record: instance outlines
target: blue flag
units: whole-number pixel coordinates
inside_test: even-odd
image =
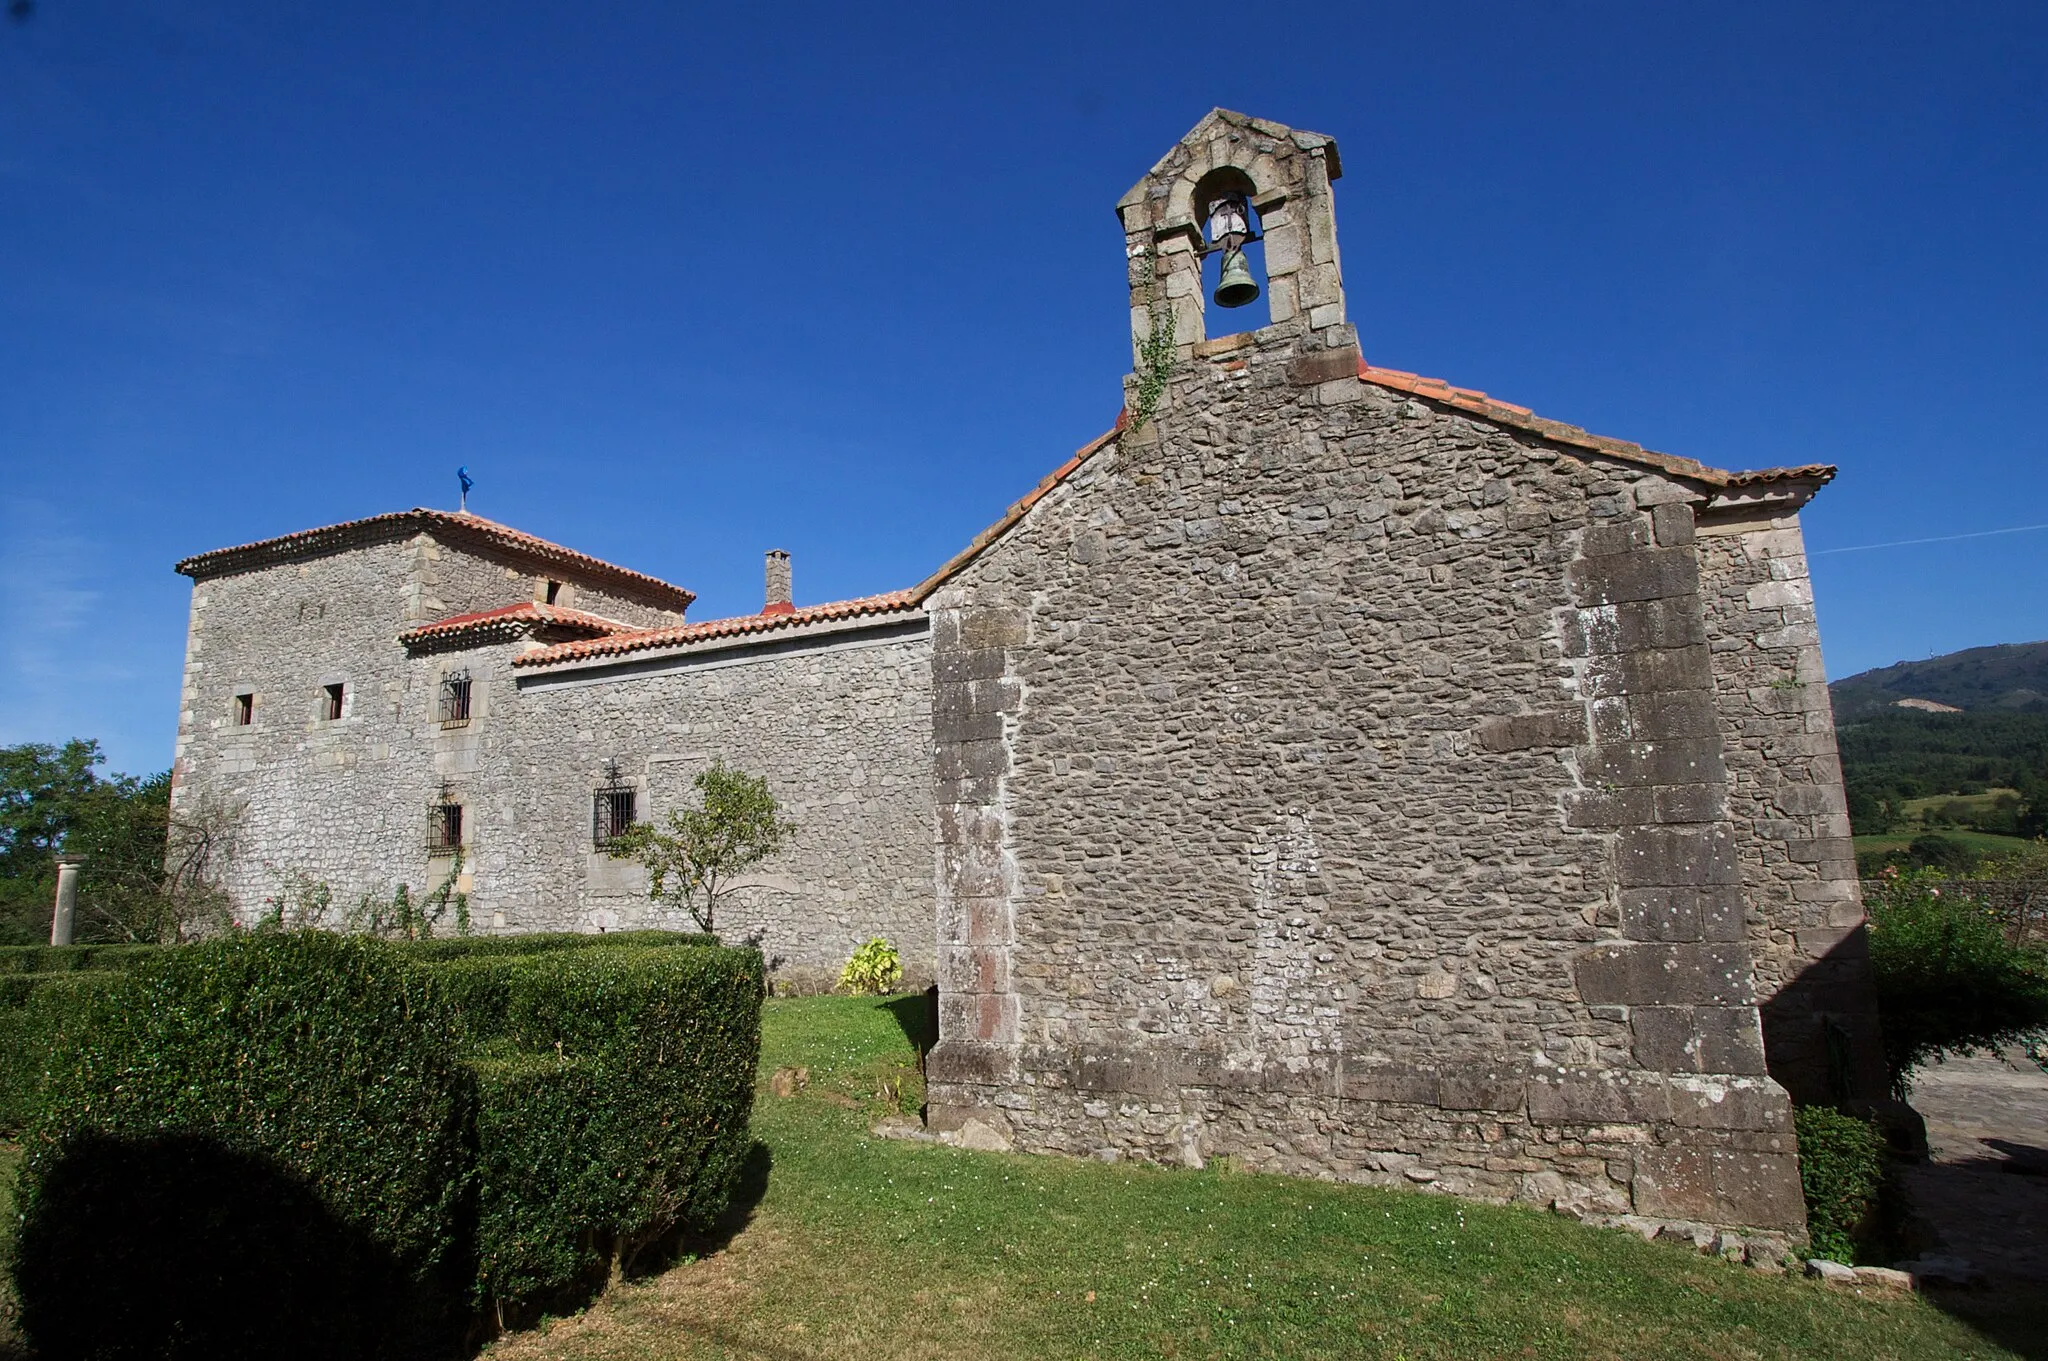
[[[474,483],[465,466],[458,468],[458,477],[462,493],[465,498],[468,493],[473,487]]]

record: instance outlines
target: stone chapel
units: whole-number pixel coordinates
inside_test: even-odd
[[[940,1042],[929,1058],[929,1122],[1029,1150],[1198,1164],[1221,1154],[1260,1168],[1610,1213],[1787,1231],[1803,1224],[1791,1101],[1882,1097],[1884,1080],[1845,805],[1798,516],[1833,467],[1725,471],[1568,426],[1480,392],[1370,362],[1346,314],[1332,190],[1342,166],[1331,138],[1216,109],[1120,200],[1134,359],[1122,416],[922,584],[890,595],[797,606],[786,557],[770,554],[763,610],[743,618],[686,623],[690,592],[466,513],[411,510],[201,554],[177,565],[194,583],[173,797],[233,801],[246,821],[229,888],[248,917],[293,874],[350,894],[460,866],[480,931],[673,926],[605,840],[689,796],[689,777],[716,758],[766,776],[803,835],[745,887],[726,934],[757,939],[773,964],[835,967],[868,935],[887,935],[940,989]],[[1221,269],[1222,302],[1263,295],[1269,324],[1215,337],[1203,265]]]

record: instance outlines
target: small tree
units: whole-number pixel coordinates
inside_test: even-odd
[[[681,902],[703,932],[714,932],[718,903],[735,888],[738,877],[783,849],[797,828],[780,818],[780,809],[764,778],[732,769],[717,760],[692,781],[701,798],[701,807],[670,810],[665,831],[653,823],[639,823],[611,841],[607,851],[613,858],[636,860],[649,870],[649,896],[653,901]]]

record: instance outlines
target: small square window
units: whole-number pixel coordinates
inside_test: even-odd
[[[341,682],[322,686],[322,718],[328,721],[338,721],[343,715],[345,687]]]
[[[637,822],[637,797],[634,788],[618,784],[611,784],[594,791],[592,821],[594,846],[600,850],[607,849]]]
[[[440,687],[439,720],[442,728],[457,728],[468,725],[471,714],[471,678],[465,669],[444,674]]]
[[[460,803],[442,801],[430,806],[427,845],[428,852],[435,855],[452,854],[463,845],[464,810]]]
[[[236,693],[233,699],[233,723],[237,726],[247,726],[253,724],[253,708],[254,696],[252,692]]]
[[[558,601],[562,583],[556,580],[546,580],[544,591],[544,604],[555,605]]]

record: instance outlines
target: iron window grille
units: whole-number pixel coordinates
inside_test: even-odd
[[[463,727],[469,723],[471,715],[471,677],[466,669],[445,673],[441,680],[439,704],[439,723],[443,729]]]
[[[637,822],[637,791],[621,778],[615,762],[608,769],[606,783],[594,791],[592,807],[592,838],[595,849],[606,850]]]
[[[463,842],[464,807],[445,796],[430,805],[426,849],[431,854],[451,854],[460,849]]]

